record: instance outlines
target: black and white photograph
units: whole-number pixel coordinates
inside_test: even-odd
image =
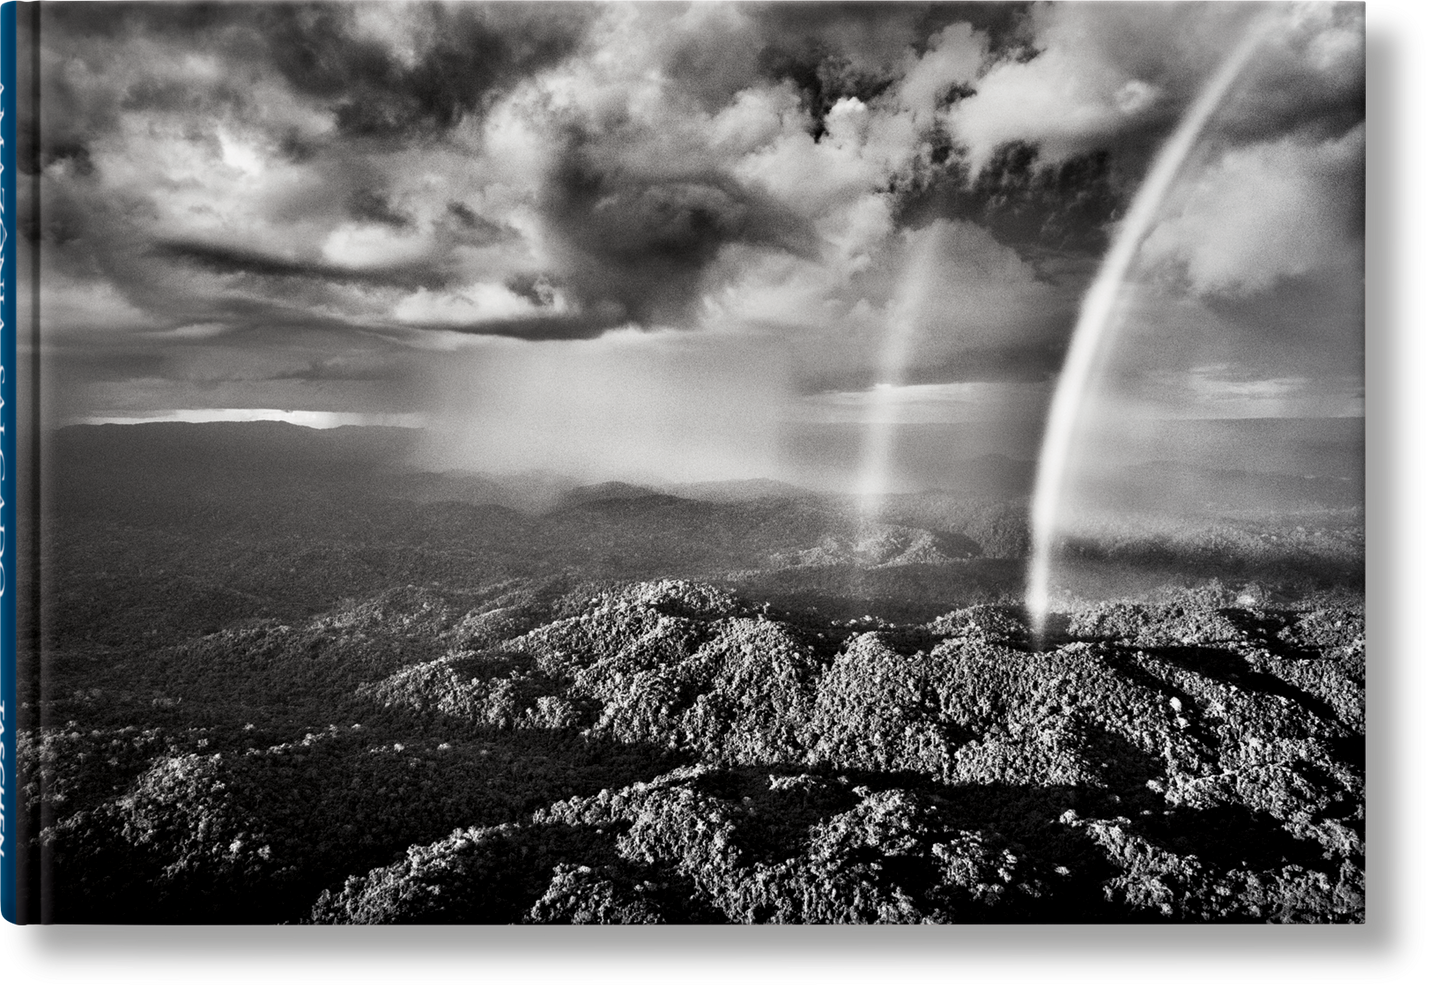
[[[4,390],[22,424],[18,663],[21,908],[27,923],[1045,925],[1365,923],[1365,5],[1359,3],[323,2],[45,3],[18,15],[18,376]]]

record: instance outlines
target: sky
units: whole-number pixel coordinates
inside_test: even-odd
[[[1342,417],[1364,414],[1364,6],[1355,4],[356,4],[54,5],[43,10],[40,142],[21,170],[40,177],[41,292],[49,422],[285,415],[320,427],[340,422],[426,426],[430,464],[481,469],[547,467],[589,476],[691,479],[789,475],[823,432],[866,452],[869,426],[958,426],[961,452],[1027,454],[1034,446],[1082,296],[1156,151],[1255,17],[1270,20],[1268,37],[1205,131],[1149,232],[1121,299],[1097,412],[1139,428],[1176,418]]]

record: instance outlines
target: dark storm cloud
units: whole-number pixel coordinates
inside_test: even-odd
[[[193,52],[213,51],[235,37],[233,32],[222,39],[222,30],[232,27],[247,8],[242,5],[177,3],[82,3],[39,5],[39,44],[54,54],[41,60],[41,103],[24,103],[20,111],[19,136],[38,135],[39,144],[20,143],[20,169],[31,174],[77,156],[88,168],[91,145],[116,130],[124,113],[136,111],[212,115],[223,109],[240,112],[249,105],[247,90],[238,77],[199,84],[146,76],[122,84],[110,71],[108,64],[136,40],[168,38],[191,47]],[[34,128],[43,106],[43,128]],[[83,67],[83,74],[71,73],[74,66]]]
[[[81,177],[86,177],[93,173],[94,168],[88,144],[77,136],[63,135],[50,136],[40,144],[25,144],[23,148],[28,155],[20,157],[19,168],[22,172],[32,175],[58,164],[65,164]],[[22,128],[29,123],[22,121]]]
[[[1313,141],[1338,139],[1365,121],[1365,70],[1363,49],[1348,55],[1320,50],[1316,36],[1275,39],[1276,52],[1259,66],[1231,102],[1221,122],[1221,130],[1232,142],[1243,143],[1293,135]],[[1319,27],[1335,32],[1337,38],[1354,36],[1364,41],[1363,3],[1312,4],[1310,12],[1323,22]],[[1321,62],[1329,63],[1327,71],[1321,71]]]
[[[197,86],[195,82],[184,83],[172,80],[143,79],[119,94],[118,107],[121,111],[136,111],[209,114],[221,109],[242,114],[250,102],[245,87],[231,80],[215,81],[206,86]]]
[[[758,54],[758,70],[768,78],[793,82],[813,123],[812,134],[815,140],[822,136],[826,112],[838,101],[852,96],[868,104],[898,82],[903,57],[922,54],[931,37],[946,26],[965,23],[988,35],[992,48],[1001,48],[1017,41],[1029,5],[1020,3],[953,3],[931,4],[858,2],[840,5],[803,2],[761,5],[755,16],[765,43]]]
[[[507,280],[505,287],[513,293],[521,297],[532,305],[538,307],[552,307],[555,302],[555,292],[556,280],[555,276],[532,274],[518,274]]]
[[[663,69],[674,85],[713,112],[727,104],[740,89],[762,81],[794,83],[814,123],[813,134],[818,136],[825,111],[839,98],[875,96],[895,82],[906,60],[923,52],[936,32],[950,25],[966,23],[987,34],[997,50],[1017,47],[1028,3],[946,3],[862,2],[836,3],[786,2],[740,4],[728,9],[734,17],[711,20],[704,31],[681,34],[666,53]],[[667,21],[679,8],[661,4],[646,13],[654,21]]]
[[[815,142],[825,133],[825,115],[838,101],[853,97],[867,104],[886,92],[896,81],[892,75],[884,72],[873,72],[857,67],[840,54],[817,51],[798,53],[771,47],[762,56],[763,70],[775,78],[792,82],[801,96],[802,104],[812,123],[810,133]]]
[[[591,311],[582,313],[494,320],[471,324],[441,323],[430,324],[420,323],[410,325],[417,330],[442,330],[466,334],[489,335],[527,341],[576,341],[593,339],[625,322],[628,318],[621,308],[604,305]]]
[[[475,244],[491,244],[518,236],[517,231],[496,224],[474,211],[461,201],[450,201],[447,206],[448,213],[461,230],[465,231],[469,242]]]
[[[413,13],[424,22],[418,33],[421,42],[415,61],[402,62],[386,45],[359,41],[349,25],[351,15],[344,6],[267,6],[261,15],[261,30],[275,65],[295,88],[329,103],[342,133],[376,138],[404,138],[451,129],[468,113],[475,112],[516,81],[569,55],[577,43],[585,10],[562,13],[550,7],[540,11],[508,11],[505,6],[463,5],[453,7],[429,6],[416,8]]]
[[[685,324],[695,312],[705,270],[729,243],[781,249],[802,257],[814,254],[818,238],[811,222],[762,192],[749,188],[721,171],[649,176],[599,162],[605,156],[607,137],[590,137],[578,132],[550,175],[541,200],[541,210],[567,264],[566,283],[581,299],[586,312],[603,316],[616,311],[617,319],[645,324]]]
[[[1030,3],[871,3],[823,4],[805,3],[755,4],[745,8],[751,46],[741,59],[711,31],[705,38],[691,38],[676,48],[668,67],[679,86],[699,94],[712,94],[716,106],[742,86],[761,78],[791,83],[811,123],[810,134],[816,143],[824,138],[827,113],[840,101],[851,98],[870,106],[893,97],[907,69],[949,26],[966,25],[983,34],[992,61],[1025,64],[1040,53],[1031,43]],[[952,146],[944,130],[935,128],[931,154],[893,180],[896,220],[915,227],[938,217],[979,222],[1003,242],[1032,258],[1051,253],[1100,255],[1107,244],[1107,226],[1119,211],[1121,189],[1133,179],[1115,177],[1109,150],[1104,145],[1059,164],[1040,164],[1039,145],[1013,141],[1000,150],[982,152],[986,162],[979,172],[976,153]],[[970,81],[961,78],[939,95],[940,109],[974,95]]]
[[[288,278],[411,289],[416,287],[441,288],[449,278],[427,265],[411,265],[365,268],[356,268],[312,262],[300,262],[246,250],[190,241],[163,241],[156,244],[152,253],[158,257],[187,264],[223,275],[241,274],[263,278]]]
[[[47,26],[72,37],[121,39],[142,36],[174,40],[195,49],[222,52],[230,61],[270,67],[295,91],[328,107],[342,136],[399,141],[440,134],[456,126],[464,116],[484,108],[517,82],[573,53],[596,11],[587,5],[518,4],[386,4],[381,8],[397,18],[398,41],[412,40],[415,52],[405,55],[387,42],[358,30],[362,5],[339,3],[191,4],[85,4],[48,13]],[[177,88],[136,88],[122,98],[128,107],[172,107],[186,95]]]
[[[904,45],[920,50],[931,36],[948,25],[965,22],[1002,40],[1013,39],[1031,4],[1018,2],[956,2],[932,3],[858,2],[840,4],[806,1],[755,5],[754,16],[778,47],[824,47],[855,58],[877,54],[879,46]]]
[[[276,370],[276,363],[233,352],[226,355],[224,365],[239,367],[219,372],[207,371],[207,363],[215,364],[218,354],[216,343],[235,345],[236,338],[201,346],[190,344],[175,345],[168,354],[107,353],[68,357],[57,362],[66,377],[111,382],[125,382],[137,380],[187,380],[199,386],[212,386],[225,383],[283,382],[324,383],[389,383],[405,378],[406,370],[397,357],[373,352],[359,360],[348,356],[324,355],[314,358],[301,367]]]
[[[93,170],[91,148],[95,139],[112,131],[118,120],[114,96],[107,92],[99,101],[79,92],[53,60],[42,59],[40,67],[42,101],[16,101],[17,162],[20,172],[32,175],[66,161],[79,168],[81,176],[89,176]],[[50,8],[42,5],[40,12],[42,20],[48,19]]]
[[[426,188],[406,195],[394,158],[448,147],[448,133],[468,115],[483,113],[512,87],[573,52],[602,9],[573,4],[325,4],[97,4],[87,11],[45,9],[41,44],[47,47],[44,142],[28,157],[30,170],[46,170],[44,234],[50,246],[68,248],[54,272],[108,285],[112,300],[123,300],[156,317],[155,331],[202,324],[225,329],[212,340],[280,329],[270,308],[195,277],[206,273],[264,300],[289,300],[299,309],[294,328],[328,329],[335,314],[356,316],[355,328],[409,328],[388,322],[397,296],[476,281],[458,272],[453,249],[489,247],[523,237],[470,205],[482,201],[451,178],[443,179],[438,207]],[[592,337],[622,313],[605,302],[575,316],[502,321],[493,332],[529,339]],[[109,141],[127,152],[109,160],[143,182],[117,198],[91,151]],[[208,204],[189,218],[166,221],[166,205],[193,196]],[[407,249],[388,248],[376,226],[395,230]],[[279,158],[299,167],[284,181],[270,170]],[[261,183],[259,189],[234,180],[238,163]],[[159,154],[152,174],[141,167],[148,146]],[[317,131],[318,109],[334,124]],[[176,172],[165,157],[186,156]],[[255,200],[239,215],[237,197]],[[249,315],[262,311],[259,329]]]
[[[80,354],[59,355],[54,363],[71,377],[92,380],[119,381],[172,377],[178,372],[174,355],[154,351],[155,350],[95,350]]]
[[[415,220],[393,207],[385,195],[375,191],[361,190],[354,193],[347,204],[353,219],[360,221],[377,223],[397,228],[405,228],[413,225]]]
[[[369,359],[359,364],[350,358],[326,358],[313,361],[303,368],[285,371],[268,376],[268,380],[279,381],[324,382],[367,382],[396,380],[399,375],[394,366],[379,364],[374,360]]]
[[[1155,4],[1066,4],[1033,6],[1020,26],[1030,45],[1001,53],[966,87],[948,96],[933,146],[934,162],[913,176],[900,179],[900,219],[911,219],[932,209],[980,222],[1010,245],[1021,248],[1037,236],[1037,251],[1060,248],[1102,253],[1107,227],[1139,184],[1157,152],[1213,72],[1244,37],[1253,18],[1274,17],[1279,23],[1211,122],[1204,144],[1217,150],[1287,139],[1308,144],[1337,139],[1359,126],[1364,117],[1363,30],[1360,4],[1297,5],[1209,4],[1167,9]]]
[[[164,39],[197,52],[216,52],[233,65],[276,72],[293,92],[328,108],[342,137],[399,143],[449,132],[468,114],[484,109],[520,80],[571,55],[598,11],[590,4],[380,4],[380,9],[406,13],[405,33],[415,42],[412,53],[400,53],[390,41],[357,28],[363,4],[337,3],[67,3],[47,12],[41,36],[106,41],[120,45],[138,39]],[[123,93],[110,95],[110,103],[129,109],[209,111],[221,106],[244,107],[250,101],[243,86],[221,80],[201,91],[166,81],[143,81]],[[293,157],[304,160],[316,145],[290,133]],[[81,124],[84,132],[95,133],[96,120]],[[55,82],[48,82],[47,101],[55,99]]]
[[[205,342],[238,346],[281,347],[300,342],[341,346],[353,345],[360,340],[380,341],[404,339],[409,331],[408,327],[394,323],[362,320],[332,315],[300,306],[261,299],[233,295],[210,299],[204,303],[206,314],[199,313],[192,323],[208,323],[220,325],[223,329]]]
[[[225,3],[187,2],[119,2],[87,5],[70,4],[52,5],[42,8],[42,33],[59,32],[71,37],[90,37],[116,40],[141,33],[202,40],[214,37],[219,30],[235,24],[245,5]]]
[[[935,136],[930,162],[897,183],[895,213],[902,225],[915,226],[937,217],[978,222],[997,239],[1027,258],[1050,254],[1102,255],[1109,244],[1108,226],[1120,217],[1125,205],[1114,183],[1109,152],[1101,150],[1073,157],[1057,164],[1040,164],[1038,145],[1015,142],[1000,147],[973,179],[966,158],[942,136]]]

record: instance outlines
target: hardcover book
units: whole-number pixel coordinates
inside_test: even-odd
[[[1363,923],[1365,913],[1364,366],[1364,5],[1350,3],[6,3],[0,13],[3,353],[0,357],[0,609],[4,915],[19,923]]]

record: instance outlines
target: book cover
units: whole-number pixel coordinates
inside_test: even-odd
[[[0,16],[4,209],[0,470],[4,909],[10,921],[73,923],[1355,923],[1364,922],[1364,6],[1357,4],[6,3]]]

